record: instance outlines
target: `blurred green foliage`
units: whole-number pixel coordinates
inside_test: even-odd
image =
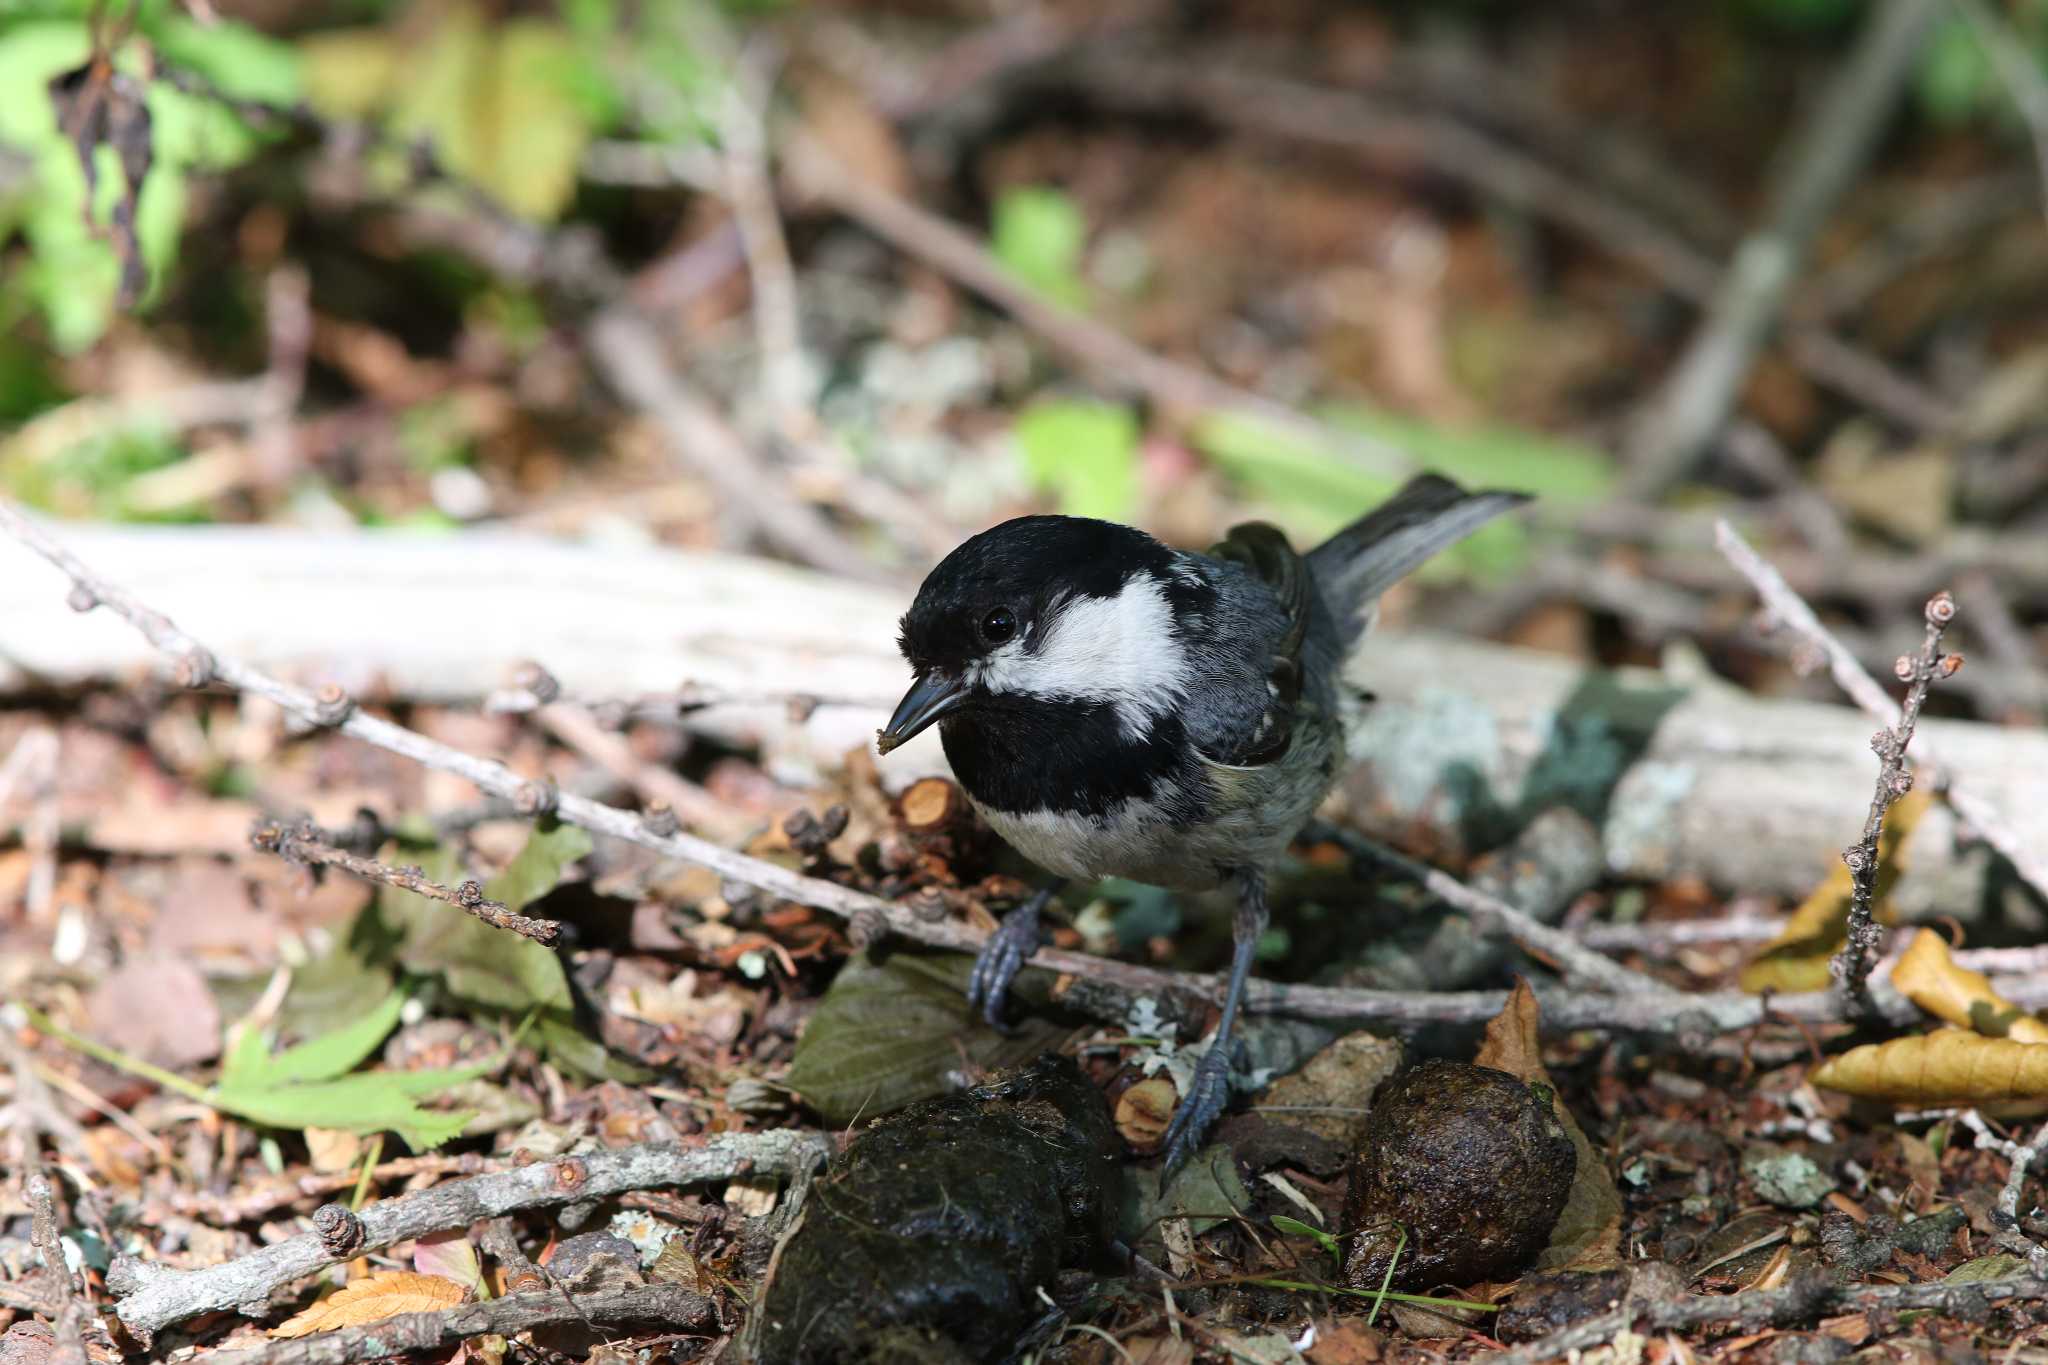
[[[174,434],[159,425],[143,422],[110,428],[67,446],[48,459],[14,461],[5,466],[4,487],[8,493],[34,506],[66,515],[112,520],[186,522],[205,520],[205,509],[188,506],[140,506],[134,495],[135,479],[185,460],[188,451]]]
[[[1088,228],[1079,205],[1064,192],[1047,187],[1025,186],[1006,190],[993,206],[991,250],[1013,274],[1049,299],[1067,308],[1079,308],[1087,302],[1087,290],[1080,269]]]
[[[1388,497],[1402,482],[1349,461],[1312,435],[1243,413],[1218,412],[1199,422],[1192,436],[1197,447],[1303,540],[1326,537]],[[1433,425],[1355,404],[1330,405],[1318,415],[1333,429],[1353,431],[1408,452],[1421,468],[1444,474],[1470,487],[1500,487],[1531,493],[1551,503],[1593,501],[1612,491],[1616,475],[1611,458],[1595,448],[1511,428],[1491,427],[1464,429]],[[1441,562],[1490,577],[1515,571],[1528,557],[1528,531],[1516,521],[1494,521],[1439,558]]]
[[[1136,415],[1124,406],[1097,401],[1052,399],[1034,403],[1019,416],[1013,432],[1025,473],[1035,488],[1054,494],[1061,512],[1124,522],[1133,516],[1138,504],[1138,462],[1140,427]]]
[[[133,33],[112,53],[121,98],[133,97],[148,114],[148,171],[132,186],[112,145],[90,147],[95,184],[90,191],[79,148],[66,137],[52,83],[78,71],[93,54],[86,0],[15,0],[0,16],[0,143],[27,158],[27,174],[0,197],[0,238],[20,233],[31,252],[12,265],[6,285],[34,302],[60,349],[76,352],[98,339],[111,320],[122,269],[113,224],[117,205],[132,197],[136,242],[152,291],[174,259],[190,172],[221,170],[247,160],[265,137],[225,102],[181,89],[160,72],[150,53],[232,98],[285,103],[298,97],[297,62],[289,47],[232,21],[200,26],[166,0],[144,0],[135,7]]]

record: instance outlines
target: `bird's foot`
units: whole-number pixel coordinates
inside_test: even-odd
[[[1169,1182],[1200,1146],[1209,1129],[1221,1114],[1229,1098],[1230,1048],[1229,1040],[1219,1037],[1197,1062],[1191,1087],[1177,1107],[1164,1139],[1165,1162],[1162,1168],[1162,1184]]]
[[[999,1032],[1010,1032],[1003,1019],[1003,1010],[1010,987],[1025,962],[1041,944],[1040,911],[1044,898],[1035,894],[1029,901],[1007,914],[981,949],[971,973],[967,995],[970,1010],[979,1007],[986,1022]]]

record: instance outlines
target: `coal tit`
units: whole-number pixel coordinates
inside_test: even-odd
[[[1233,1029],[1257,941],[1267,922],[1265,876],[1334,783],[1363,700],[1340,683],[1345,661],[1370,628],[1381,592],[1429,557],[1528,498],[1516,492],[1469,492],[1441,476],[1420,475],[1380,507],[1303,556],[1274,528],[1260,522],[1238,527],[1206,554],[1177,551],[1136,529],[1092,519],[1044,515],[1013,519],[969,539],[931,570],[902,621],[900,647],[916,678],[878,738],[883,753],[937,722],[952,771],[990,827],[1055,879],[1008,916],[975,965],[969,996],[998,1027],[1008,985],[1039,943],[1039,913],[1065,880],[1116,876],[1189,892],[1234,888],[1233,955],[1219,1026],[1166,1136],[1169,1169],[1193,1151],[1226,1100]]]

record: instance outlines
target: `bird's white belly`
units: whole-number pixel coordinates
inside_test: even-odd
[[[1028,860],[1061,877],[1085,881],[1113,875],[1179,890],[1207,890],[1223,881],[1218,862],[1202,855],[1200,830],[1177,826],[1159,806],[1149,801],[1127,801],[1099,818],[1048,810],[1009,812],[981,807],[981,814],[995,832]]]
[[[1173,800],[1128,800],[1095,817],[1045,809],[1023,812],[997,810],[974,803],[991,828],[1023,856],[1055,875],[1082,881],[1114,876],[1183,891],[1211,890],[1225,883],[1232,868],[1268,865],[1279,857],[1326,793],[1335,766],[1321,761],[1335,737],[1333,731],[1318,724],[1297,735],[1297,757],[1314,760],[1250,768],[1205,765],[1207,816],[1193,823],[1177,817]]]

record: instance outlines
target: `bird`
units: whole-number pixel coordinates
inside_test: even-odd
[[[901,621],[898,645],[914,680],[876,739],[884,754],[936,723],[953,775],[987,826],[1048,876],[984,944],[969,978],[968,1003],[999,1029],[1010,983],[1041,942],[1041,914],[1065,883],[1114,876],[1179,892],[1234,892],[1231,964],[1218,1024],[1164,1138],[1165,1170],[1178,1170],[1226,1106],[1236,1024],[1257,941],[1268,923],[1267,873],[1307,823],[1336,780],[1369,698],[1343,683],[1344,668],[1370,632],[1382,592],[1430,557],[1530,498],[1509,490],[1469,491],[1440,474],[1420,474],[1377,507],[1303,555],[1270,523],[1239,524],[1205,553],[1175,549],[1142,530],[1104,520],[1046,513],[1007,520],[964,541],[930,570]]]

